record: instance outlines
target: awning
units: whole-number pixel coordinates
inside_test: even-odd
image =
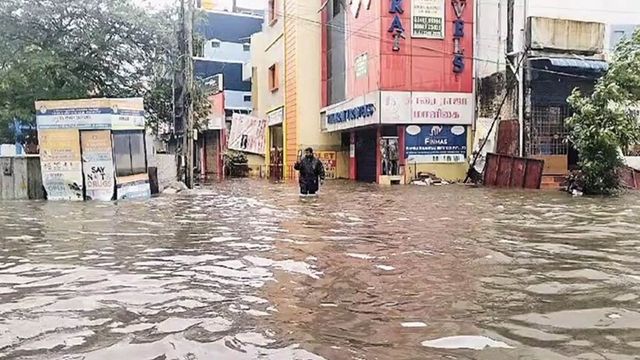
[[[599,71],[607,71],[609,67],[608,62],[601,60],[587,59],[565,58],[550,58],[549,60],[553,66],[594,70]]]

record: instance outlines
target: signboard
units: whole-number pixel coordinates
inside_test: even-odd
[[[380,120],[378,108],[380,100],[380,91],[375,91],[348,101],[333,105],[324,109],[323,114],[323,129],[330,132],[343,130],[375,124],[379,124]]]
[[[110,105],[112,113],[112,121],[111,128],[114,130],[142,130],[145,126],[143,98],[133,98],[131,99],[116,99],[110,100]]]
[[[445,35],[445,0],[413,0],[411,3],[411,21],[412,37],[416,38],[437,39],[444,39]]]
[[[335,179],[336,177],[337,153],[332,151],[321,151],[316,154],[317,157],[323,164],[325,172],[325,179]]]
[[[216,94],[222,92],[224,88],[223,85],[223,74],[217,74],[206,80],[205,85],[208,87],[211,94]]]
[[[457,125],[411,125],[406,127],[405,148],[405,154],[408,163],[462,163],[466,161],[467,153],[467,132],[465,126]]]
[[[267,114],[268,124],[269,127],[279,125],[283,123],[284,117],[284,109],[285,108],[281,107],[276,110],[272,111]]]
[[[401,91],[385,91],[381,93],[380,115],[381,117],[381,123],[392,124],[403,124],[410,123],[412,117],[411,110],[412,105],[411,100],[411,92]]]
[[[233,150],[263,155],[265,154],[265,133],[267,125],[267,121],[253,116],[234,113],[232,119],[232,123],[228,141],[228,148]]]
[[[81,135],[82,159],[83,169],[86,191],[86,199],[91,200],[110,201],[113,197],[115,181],[114,167],[113,163],[111,137],[110,131],[106,130],[101,130],[97,131],[83,131]]]
[[[47,194],[47,199],[52,200],[66,200],[83,201],[83,180],[81,168],[79,131],[75,129],[56,129],[54,130],[39,130],[39,138],[43,184]]]
[[[145,129],[143,98],[115,99],[88,99],[57,101],[36,101],[36,109],[37,129],[86,129],[90,130],[105,129],[126,130]]]
[[[368,53],[364,53],[355,58],[354,63],[355,74],[356,78],[358,78],[365,77],[368,73]]]
[[[214,0],[197,0],[197,8],[203,10],[207,11],[211,11],[216,10],[216,1]]]
[[[472,93],[449,93],[427,92],[412,92],[412,117],[410,123],[415,124],[435,124],[439,125],[443,124],[458,125],[472,125],[474,118],[474,101]]]

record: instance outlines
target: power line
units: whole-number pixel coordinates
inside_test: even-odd
[[[280,12],[278,10],[277,14],[283,16],[285,15],[298,21],[302,21],[307,22],[313,25],[330,27],[350,35],[365,39],[379,41],[389,45],[393,45],[393,40],[388,39],[384,39],[376,34],[372,33],[350,30],[345,26],[340,26],[310,19],[295,14]],[[503,62],[479,58],[474,56],[469,56],[447,51],[421,45],[411,45],[415,48],[418,48],[424,50],[431,51],[450,56],[459,55],[465,59],[487,63],[495,65],[500,65],[505,63]],[[530,68],[531,71],[547,73],[568,77],[592,80],[594,80],[594,77],[585,76],[563,72],[545,69],[535,68]]]

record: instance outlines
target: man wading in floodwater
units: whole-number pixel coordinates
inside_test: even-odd
[[[314,156],[312,148],[308,147],[305,151],[304,157],[302,157],[294,164],[294,169],[300,172],[299,178],[300,192],[301,196],[311,196],[316,194],[319,188],[319,183],[325,179],[325,171],[322,162]]]

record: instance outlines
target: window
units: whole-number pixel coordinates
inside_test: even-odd
[[[269,0],[269,22],[271,26],[277,22],[276,5],[277,0]]]
[[[278,90],[279,86],[279,70],[277,64],[273,64],[269,69],[269,87],[272,92]]]
[[[244,95],[243,99],[245,103],[246,102],[251,102],[252,98],[252,96],[250,95]]]
[[[117,176],[129,176],[137,174],[146,173],[146,158],[144,136],[144,132],[140,131],[119,131],[117,132],[113,132],[113,143],[116,168],[116,172]]]
[[[250,44],[248,43],[244,43],[243,46],[243,51],[246,52],[250,51]]]
[[[215,39],[211,41],[211,47],[214,48],[219,48],[221,44],[219,40],[215,40]]]

